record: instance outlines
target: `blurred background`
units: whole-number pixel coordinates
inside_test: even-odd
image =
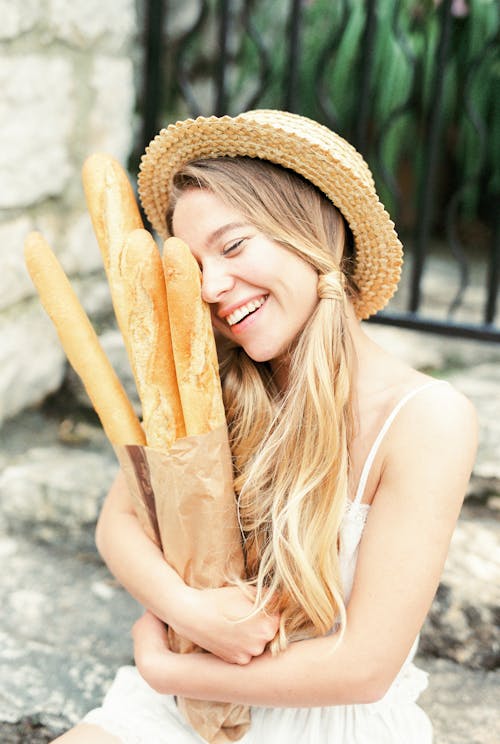
[[[100,504],[116,468],[114,455],[42,309],[24,267],[22,245],[29,230],[40,229],[58,255],[130,397],[138,408],[134,385],[114,319],[101,259],[84,202],[80,173],[85,156],[96,151],[110,152],[128,169],[134,188],[141,152],[160,128],[186,116],[235,114],[250,108],[281,108],[312,117],[343,135],[363,153],[373,172],[379,195],[394,220],[406,251],[401,288],[386,309],[365,326],[375,339],[419,369],[452,382],[475,402],[481,425],[480,447],[469,491],[440,587],[422,635],[421,662],[434,680],[424,702],[436,723],[436,744],[492,744],[500,739],[500,722],[495,702],[500,680],[499,588],[500,584],[500,323],[498,309],[500,258],[500,7],[497,0],[88,0],[0,0],[0,553],[4,567],[0,591],[0,738],[6,742],[43,742],[73,722],[100,699],[118,664],[130,659],[129,627],[140,610],[114,583],[94,550],[93,529]]]
[[[145,86],[142,93],[143,128],[137,156],[164,123],[187,116],[236,114],[250,108],[281,108],[310,116],[340,133],[361,151],[371,166],[381,199],[393,218],[408,250],[404,289],[391,309],[389,322],[436,329],[445,324],[447,333],[457,332],[498,338],[498,329],[488,328],[495,320],[498,285],[500,176],[500,108],[499,37],[500,9],[496,2],[424,2],[412,0],[357,1],[305,0],[275,2],[195,2],[180,4],[159,1],[150,4],[147,21],[149,57],[145,60]],[[425,285],[426,267],[442,279],[434,265],[450,257],[446,282],[436,289]],[[432,312],[426,295],[434,294]]]

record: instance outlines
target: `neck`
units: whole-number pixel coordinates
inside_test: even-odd
[[[290,359],[290,353],[279,358],[279,360],[275,360],[271,362],[271,367],[273,375],[273,379],[277,387],[281,394],[285,392],[288,386]]]
[[[388,373],[389,366],[393,372],[396,367],[403,366],[399,362],[370,338],[365,331],[362,323],[357,318],[351,304],[349,302],[347,314],[347,323],[352,342],[356,364],[356,368],[353,381],[353,393],[356,398],[362,399],[379,392],[390,384]],[[270,362],[274,380],[280,392],[284,393],[288,385],[291,351]]]
[[[369,400],[371,396],[380,394],[407,376],[409,367],[401,361],[397,359],[381,347],[367,335],[361,322],[356,319],[353,312],[349,319],[349,323],[356,361],[357,371],[354,392],[359,402]]]

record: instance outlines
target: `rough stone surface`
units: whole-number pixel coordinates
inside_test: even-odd
[[[36,540],[60,544],[71,538],[76,547],[81,540],[93,542],[93,529],[104,497],[117,470],[116,462],[111,452],[98,453],[57,445],[50,447],[38,447],[28,450],[23,456],[6,467],[0,475],[0,517],[6,530],[12,533],[29,534]]]
[[[74,108],[71,104],[74,92],[71,63],[63,57],[52,57],[42,54],[26,54],[15,57],[0,57],[0,87],[2,94],[0,101],[0,119],[2,123],[2,146],[0,150],[0,208],[18,208],[27,207],[45,198],[60,194],[73,173],[70,161],[69,136],[73,122]]]
[[[33,288],[24,264],[24,258],[22,248],[25,238],[32,228],[33,224],[30,218],[23,216],[14,220],[0,224],[0,264],[2,268],[0,272],[0,311],[10,306],[33,293]]]
[[[123,50],[124,41],[135,33],[135,8],[133,0],[115,0],[111,2],[104,2],[100,0],[88,0],[84,3],[69,3],[65,0],[49,0],[48,9],[49,23],[57,38],[77,48],[84,48],[100,42],[107,48],[114,51]]]
[[[15,321],[13,309],[0,316],[0,423],[5,419],[14,415],[27,406],[39,401],[49,393],[58,389],[63,378],[66,361],[57,336],[50,322],[40,309],[39,305],[29,301],[19,308],[15,307]]]
[[[87,275],[93,272],[102,271],[103,261],[91,223],[89,213],[85,211],[74,215],[64,233],[59,258],[69,276],[80,275]]]
[[[80,411],[75,406],[73,400],[69,399],[62,392],[48,399],[43,408],[30,408],[0,428],[0,471],[4,470],[12,464],[23,462],[24,454],[35,448],[52,448],[62,444],[68,447],[67,453],[70,458],[74,447],[89,452],[97,452],[103,454],[111,451],[111,447],[97,421],[97,417],[82,416]]]
[[[90,79],[90,84],[94,94],[94,103],[89,118],[88,141],[88,152],[103,151],[112,155],[122,162],[126,162],[126,158],[132,147],[133,127],[130,125],[126,128],[121,124],[129,118],[134,105],[134,69],[131,59],[118,59],[108,56],[99,56],[94,59]]]
[[[71,543],[49,548],[30,539],[4,534],[0,539],[0,553],[5,570],[0,590],[0,678],[9,680],[8,688],[0,689],[0,721],[12,724],[30,719],[47,727],[54,733],[77,722],[86,711],[99,703],[118,666],[131,661],[130,629],[141,610],[116,584],[93,551],[77,553]]]
[[[39,403],[59,385],[65,368],[59,348],[57,360],[53,353],[53,333],[35,319],[28,339],[26,320],[33,310],[24,301],[35,293],[24,267],[22,247],[26,234],[33,229],[40,230],[55,252],[76,288],[81,287],[85,294],[83,304],[100,332],[105,315],[110,313],[109,291],[95,272],[102,272],[102,264],[85,206],[80,171],[85,157],[96,149],[107,150],[126,166],[132,148],[135,126],[134,115],[141,53],[138,26],[138,4],[133,0],[90,0],[84,4],[60,0],[0,0],[0,72],[2,136],[0,146],[0,364],[0,422],[28,406]],[[38,354],[37,365],[33,365],[34,353]]]
[[[2,20],[0,27],[0,39],[5,40],[12,39],[32,29],[40,18],[43,10],[41,6],[40,0],[0,0],[0,17]]]
[[[444,657],[476,669],[495,669],[500,667],[500,519],[489,516],[486,510],[471,514],[471,510],[466,508],[465,513],[469,512],[469,516],[462,515],[453,536],[448,557],[439,588],[422,632],[420,646],[421,652],[428,655]]]
[[[416,662],[429,673],[429,686],[418,701],[431,719],[434,730],[434,744],[497,744],[500,740],[500,718],[498,706],[500,691],[500,672],[473,671],[443,659],[431,659],[419,657]]]
[[[0,739],[7,742],[44,742],[74,723],[89,709],[98,705],[118,666],[130,662],[132,650],[129,630],[141,610],[115,583],[92,550],[76,552],[70,542],[59,546],[41,544],[21,536],[2,533],[0,540],[0,557],[3,565],[8,567],[0,587],[0,678],[9,678],[9,687],[0,693]],[[500,720],[497,713],[500,672],[474,671],[442,659],[430,659],[419,655],[418,664],[431,674],[429,687],[420,702],[433,721],[436,744],[496,744],[500,731]],[[31,739],[15,738],[22,729],[39,737]],[[36,729],[34,724],[46,727]]]
[[[481,425],[479,433],[479,448],[478,457],[474,469],[476,477],[481,478],[483,483],[490,480],[492,492],[496,490],[494,482],[500,482],[500,461],[499,454],[500,432],[500,397],[499,393],[500,383],[500,358],[495,361],[484,362],[468,367],[466,372],[462,369],[450,373],[448,379],[468,397],[472,400],[476,408]]]

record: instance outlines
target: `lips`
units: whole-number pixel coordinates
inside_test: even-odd
[[[233,326],[241,321],[250,314],[254,312],[262,306],[267,298],[268,297],[264,296],[240,306],[235,310],[226,316],[226,320],[229,326]]]

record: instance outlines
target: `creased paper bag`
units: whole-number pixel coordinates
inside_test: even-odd
[[[160,546],[167,561],[189,586],[199,589],[221,587],[229,578],[244,576],[243,555],[232,481],[231,457],[225,426],[208,433],[178,439],[168,451],[136,445],[115,446],[115,450],[135,504],[138,516],[148,536]],[[178,706],[191,725],[207,742],[218,744],[235,741],[243,736],[250,724],[249,706],[184,699],[178,699]],[[170,649],[183,654],[199,650],[194,644],[182,638],[169,627],[168,632]]]

